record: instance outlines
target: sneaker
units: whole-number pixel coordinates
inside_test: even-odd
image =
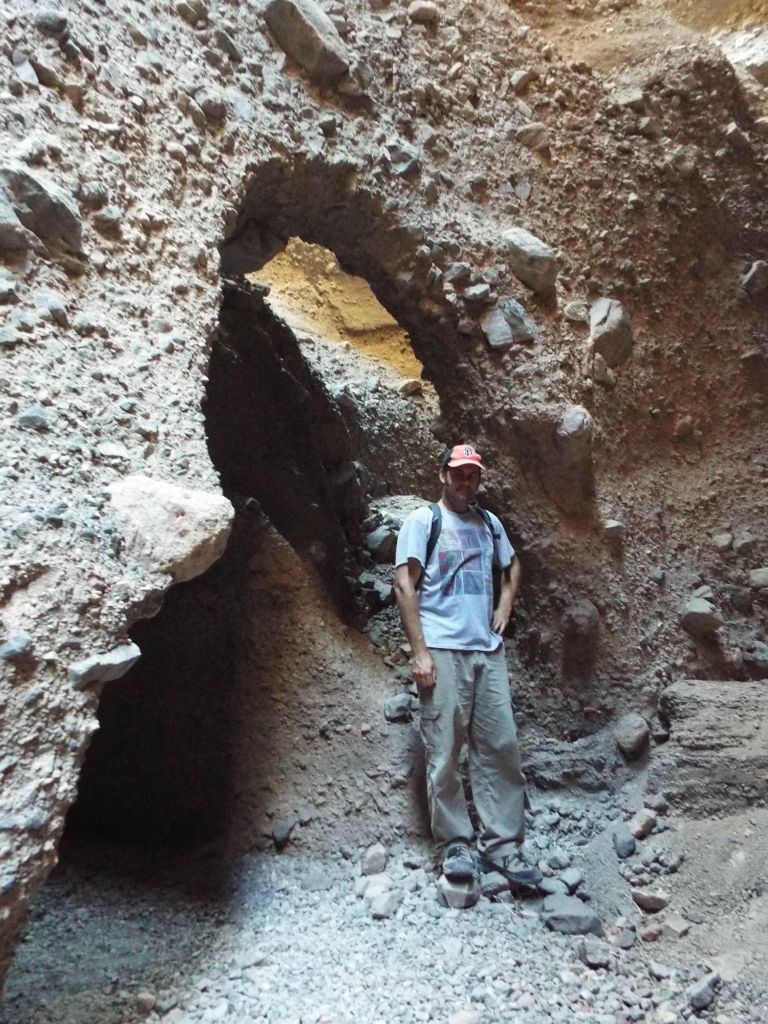
[[[464,881],[476,877],[476,867],[470,851],[466,843],[453,843],[448,845],[444,853],[442,865],[442,872],[449,881]]]
[[[508,855],[496,857],[489,855],[482,855],[482,865],[485,872],[495,871],[502,875],[512,886],[525,887],[536,887],[544,877],[538,867],[528,865],[518,857]]]

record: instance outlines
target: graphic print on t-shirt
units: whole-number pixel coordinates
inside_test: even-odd
[[[438,560],[441,593],[449,596],[480,595],[491,592],[490,551],[486,552],[478,545],[478,534],[476,529],[444,529],[441,533],[438,552]]]

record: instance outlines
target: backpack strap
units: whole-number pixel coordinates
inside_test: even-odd
[[[442,511],[438,503],[430,503],[430,508],[432,517],[430,531],[427,542],[424,566],[416,586],[417,591],[421,585],[426,567],[434,550],[441,532],[442,522]]]
[[[475,504],[474,509],[482,518],[486,524],[491,534],[495,548],[496,541],[500,540],[500,533],[495,530],[491,516],[487,509]]]

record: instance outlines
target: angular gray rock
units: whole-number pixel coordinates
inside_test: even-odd
[[[635,813],[628,826],[629,830],[635,839],[644,839],[650,834],[657,823],[657,818],[653,811],[647,808],[642,808]]]
[[[651,890],[640,888],[633,888],[631,891],[631,896],[633,900],[639,908],[649,913],[656,913],[662,910],[670,904],[670,896],[666,893],[660,890]]]
[[[53,8],[44,8],[39,10],[35,13],[34,22],[36,28],[45,34],[57,37],[61,36],[66,32],[68,25],[68,20],[67,16],[63,11]]]
[[[514,227],[504,232],[502,238],[507,251],[510,268],[519,280],[537,294],[550,295],[554,289],[557,276],[557,265],[555,253],[549,246],[530,232],[520,227]]]
[[[408,7],[408,15],[411,21],[418,24],[433,25],[439,21],[440,12],[436,4],[430,0],[413,0]]]
[[[541,914],[545,924],[551,929],[566,934],[602,934],[603,930],[599,917],[593,910],[576,897],[572,896],[553,895],[545,897],[542,907]]]
[[[710,635],[723,625],[723,621],[713,604],[707,599],[700,597],[693,597],[686,602],[681,612],[681,626],[690,634],[695,637],[704,637]]]
[[[716,972],[712,972],[700,979],[690,987],[687,994],[689,1004],[693,1009],[698,1011],[703,1010],[710,1006],[714,1000],[717,988],[720,983],[720,975]]]
[[[621,859],[625,859],[634,853],[636,849],[636,840],[626,826],[622,825],[614,826],[612,833],[612,840],[617,856]]]
[[[115,680],[122,677],[142,655],[138,646],[131,642],[117,647],[103,654],[96,654],[73,664],[69,665],[69,675],[76,689],[83,689],[93,683],[103,683]]]
[[[614,299],[603,297],[598,299],[592,304],[590,312],[590,341],[595,352],[602,356],[609,367],[620,365],[628,360],[632,353],[634,341],[630,320],[622,304]]]
[[[589,939],[580,943],[578,949],[579,958],[588,966],[592,968],[605,968],[609,966],[610,962],[610,947],[605,943],[596,939]]]
[[[389,891],[379,894],[370,901],[371,916],[376,920],[383,920],[392,916],[397,910],[403,901],[404,895],[401,889],[390,889]]]
[[[363,855],[361,863],[361,875],[368,876],[380,874],[385,870],[388,858],[386,849],[382,844],[378,843],[367,848]]]
[[[419,151],[412,145],[398,138],[388,139],[384,146],[387,160],[395,174],[399,176],[404,176],[419,169],[420,163]]]
[[[384,524],[367,535],[365,539],[366,546],[377,563],[389,563],[394,561],[397,539],[395,528],[389,524]]]
[[[390,698],[385,702],[384,709],[384,716],[387,721],[392,722],[409,721],[412,716],[412,699],[409,693],[403,693]]]
[[[518,142],[535,152],[545,153],[549,150],[550,144],[549,130],[545,124],[537,122],[531,122],[519,128],[516,133],[515,137]]]
[[[459,882],[451,881],[441,874],[437,884],[439,900],[446,905],[455,909],[467,909],[473,906],[478,902],[481,892],[480,882],[476,879],[472,879],[465,882]]]
[[[505,349],[517,344],[530,343],[538,337],[538,329],[532,319],[521,304],[509,297],[500,298],[496,305],[484,313],[479,322],[490,347],[497,349]]]
[[[265,19],[281,48],[306,71],[310,78],[321,83],[333,84],[349,71],[350,63],[346,48],[333,23],[323,10],[310,0],[271,0],[265,11]]]
[[[629,712],[620,718],[613,728],[613,734],[620,749],[626,758],[631,761],[639,757],[648,744],[649,727],[645,718],[637,712]]]
[[[77,254],[81,252],[82,223],[77,205],[73,197],[43,176],[17,164],[6,164],[0,168],[0,181],[19,221],[51,249]]]

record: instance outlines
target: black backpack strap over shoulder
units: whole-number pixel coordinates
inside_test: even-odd
[[[424,566],[416,588],[420,587],[425,571],[440,535],[442,524],[442,512],[440,506],[436,503],[430,503],[430,509],[432,517],[430,531],[427,542]]]
[[[425,569],[436,545],[440,535],[442,524],[442,511],[438,503],[431,503],[430,508],[432,516],[431,526],[426,548]]]

